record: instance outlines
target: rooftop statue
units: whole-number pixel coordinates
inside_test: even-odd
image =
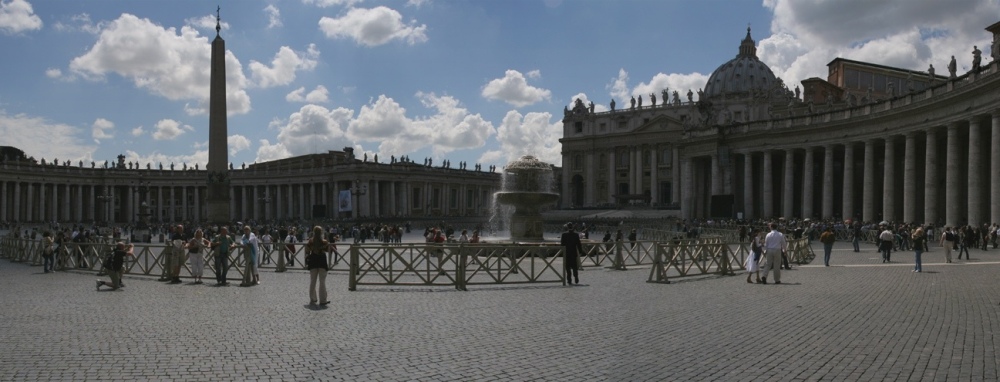
[[[974,46],[974,48],[972,52],[973,56],[972,69],[973,72],[979,72],[981,68],[981,54],[982,52],[976,47],[978,46]]]
[[[949,77],[950,79],[954,79],[956,78],[957,66],[956,60],[954,56],[951,56],[951,59],[948,66],[949,73]]]
[[[933,66],[933,64],[930,64],[928,70],[928,74],[929,80],[932,84],[935,80],[935,70]]]
[[[610,109],[612,112],[615,111],[615,106],[616,104],[614,99],[613,98],[610,102]]]

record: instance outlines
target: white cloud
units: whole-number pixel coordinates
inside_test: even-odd
[[[577,99],[582,100],[583,104],[589,107],[590,102],[592,102],[585,93],[579,93],[569,98],[570,102],[566,106],[566,108],[571,109],[575,107],[575,103]],[[603,104],[594,101],[594,111],[600,113],[598,112],[610,111],[609,107]]]
[[[180,122],[169,119],[164,119],[157,122],[154,126],[155,131],[151,136],[156,140],[172,140],[184,133],[186,131],[193,131],[192,127],[188,125],[182,125]]]
[[[185,24],[192,26],[196,28],[208,31],[214,31],[217,25],[217,15],[206,15],[201,17],[191,18],[185,19]],[[218,24],[222,30],[229,30],[230,28],[229,23],[219,20],[218,19]]]
[[[611,83],[605,87],[609,90],[609,94],[618,105],[622,105],[624,101],[631,97],[631,93],[628,88],[628,74],[624,68],[620,68],[617,78],[612,78]],[[621,109],[621,106],[617,106],[616,108]]]
[[[972,46],[977,44],[988,58],[990,37],[982,28],[996,21],[996,14],[1000,14],[1000,2],[993,0],[958,0],[945,2],[934,0],[887,0],[876,2],[860,0],[836,1],[814,1],[766,0],[763,5],[773,11],[770,36],[760,41],[757,54],[792,89],[802,80],[811,77],[827,78],[827,63],[837,57],[923,71],[932,63],[938,68],[938,74],[947,75],[946,67],[952,55],[958,59],[960,76],[970,68]]]
[[[4,1],[0,0],[0,31],[10,34],[20,33],[25,31],[41,29],[43,24],[40,18],[33,13],[33,8],[31,4],[24,0],[18,0]]]
[[[231,135],[227,138],[227,144],[229,148],[229,155],[235,155],[241,151],[248,149],[250,146],[250,140],[242,135],[237,134]]]
[[[292,82],[296,77],[296,70],[312,70],[316,66],[319,53],[314,44],[310,44],[306,52],[301,54],[297,53],[287,46],[282,46],[272,60],[270,67],[256,61],[251,60],[248,66],[255,84],[259,87],[266,88],[277,86],[286,85]]]
[[[38,159],[45,158],[51,159],[57,158],[61,161],[70,160],[73,165],[79,165],[79,161],[84,161],[88,166],[97,147],[91,144],[85,144],[80,137],[87,137],[87,130],[64,124],[51,122],[39,117],[34,117],[22,114],[14,115],[8,115],[4,110],[0,109],[0,136],[4,137],[4,145],[16,147],[24,151],[27,156]]]
[[[344,5],[342,6],[353,6],[351,5],[364,1],[362,0],[303,0],[302,2],[305,4],[313,4],[320,7],[326,8],[327,7]]]
[[[673,91],[677,91],[680,97],[682,102],[687,102],[687,92],[692,90],[694,100],[698,100],[697,90],[703,88],[707,82],[709,76],[696,72],[688,74],[668,74],[658,73],[647,83],[643,82],[633,88],[631,94],[637,96],[642,95],[648,104],[649,96],[654,93],[657,98],[657,104],[663,104],[662,90],[666,89],[670,92],[671,101],[673,98]],[[619,108],[624,108],[624,104],[620,104]]]
[[[141,136],[144,132],[144,129],[142,125],[136,127],[131,130],[131,135],[135,137]]]
[[[480,157],[479,162],[492,163],[498,162],[502,158],[508,162],[525,155],[534,155],[541,161],[559,166],[562,162],[561,151],[561,144],[557,141],[562,135],[562,125],[560,121],[550,122],[553,116],[548,113],[529,113],[523,116],[513,109],[507,113],[497,131],[497,139],[500,144],[499,152],[487,152]]]
[[[189,168],[195,168],[196,165],[203,169],[207,165],[208,157],[208,150],[196,150],[194,153],[186,155],[168,155],[156,152],[141,157],[136,151],[126,150],[124,154],[126,162],[139,162],[141,168],[145,168],[147,163],[153,168],[158,168],[161,164],[165,170],[169,170],[172,163],[175,170],[182,170],[185,164]]]
[[[322,106],[309,104],[302,106],[300,110],[290,115],[287,121],[280,121],[272,122],[272,127],[276,127],[279,131],[277,138],[280,149],[262,143],[261,147],[258,151],[258,161],[274,159],[274,155],[286,153],[290,156],[325,152],[329,150],[337,150],[352,143],[345,135],[346,128],[354,112],[345,108],[339,108],[331,110]],[[266,156],[261,154],[263,149]]]
[[[80,31],[92,34],[98,34],[105,24],[104,21],[96,24],[91,21],[90,15],[86,13],[81,14],[73,15],[70,18],[68,23],[64,23],[61,21],[57,21],[53,26],[57,31],[66,32],[71,32]]]
[[[281,20],[280,11],[277,7],[272,4],[270,4],[263,9],[268,18],[268,24],[267,29],[271,29],[276,28],[284,26],[283,25]]]
[[[418,8],[430,2],[430,0],[407,0],[405,6]]]
[[[402,21],[402,15],[395,10],[382,6],[369,9],[359,8],[353,8],[347,11],[343,16],[338,18],[324,17],[319,20],[319,27],[327,37],[332,39],[343,38],[352,38],[359,44],[370,46],[376,46],[384,44],[392,40],[403,40],[412,45],[427,41],[426,30],[426,25],[416,26],[415,20],[405,25]]]
[[[56,68],[50,68],[45,71],[46,76],[50,78],[57,79],[61,77],[62,73],[60,69]]]
[[[257,151],[257,156],[254,162],[264,162],[291,157],[293,154],[286,149],[283,144],[279,143],[271,144],[268,140],[264,139],[260,141],[260,146]]]
[[[483,87],[481,94],[483,97],[491,100],[500,100],[516,107],[524,107],[541,101],[550,99],[551,95],[551,91],[544,89],[533,87],[528,84],[523,74],[516,70],[506,70],[504,78],[493,79]],[[538,70],[529,72],[529,76],[534,72],[533,79],[540,75]]]
[[[328,95],[330,94],[324,86],[320,85],[306,95],[305,91],[305,87],[301,87],[291,92],[286,95],[286,101],[291,102],[320,103],[327,103],[329,100]]]
[[[113,138],[114,123],[110,121],[103,118],[98,118],[92,125],[92,137],[95,141],[99,142],[100,139]]]
[[[91,80],[101,80],[109,73],[115,73],[131,80],[138,87],[171,100],[195,100],[195,105],[185,105],[185,110],[190,114],[207,114],[210,79],[210,44],[207,37],[201,35],[193,28],[184,25],[179,32],[172,28],[163,28],[146,19],[141,19],[131,14],[122,14],[119,18],[105,25],[93,47],[88,51],[70,62],[70,70],[76,74]],[[229,114],[244,114],[250,111],[250,99],[246,92],[247,80],[243,73],[241,64],[231,51],[227,51],[225,57],[227,73],[227,110]]]

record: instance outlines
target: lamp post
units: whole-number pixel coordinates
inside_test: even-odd
[[[141,175],[139,175],[138,180],[133,182],[132,189],[133,192],[139,195],[140,207],[137,215],[139,219],[134,232],[133,231],[133,236],[137,237],[139,242],[151,242],[151,235],[149,231],[149,207],[147,203],[147,196],[149,189],[149,181],[145,181]]]
[[[101,195],[96,196],[95,199],[99,202],[101,202],[103,214],[104,216],[105,222],[109,222],[110,220],[109,204],[114,198],[110,193],[109,187],[105,186],[105,192]]]
[[[356,179],[353,184],[350,191],[353,197],[357,198],[367,194],[367,184],[361,184],[360,180]],[[360,200],[354,208],[356,212],[354,214],[355,219],[360,217],[360,207],[361,205]]]

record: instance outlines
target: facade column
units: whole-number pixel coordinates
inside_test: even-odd
[[[26,208],[25,221],[30,222],[34,221],[34,189],[33,185],[30,181],[26,183],[26,193],[25,191],[26,199]]]
[[[865,144],[863,184],[863,206],[862,221],[876,221],[874,199],[875,195],[874,190],[875,160],[875,144],[874,140],[866,140]]]
[[[924,222],[928,224],[935,224],[939,221],[938,208],[938,181],[937,144],[937,135],[934,129],[929,129],[926,133],[925,165],[924,202]]]
[[[719,162],[719,158],[717,154],[711,156],[711,162],[710,160],[711,170],[710,169],[711,177],[711,184],[710,195],[717,195],[722,194],[722,175],[720,169]]]
[[[753,152],[748,152],[744,154],[744,180],[743,184],[744,188],[743,197],[743,205],[744,219],[749,219],[754,217],[753,212],[754,203],[753,192]]]
[[[814,215],[813,207],[814,195],[814,173],[813,171],[815,158],[814,157],[814,148],[810,147],[805,147],[805,155],[803,177],[802,218],[812,218]]]
[[[963,197],[960,193],[961,174],[960,159],[961,146],[958,137],[959,132],[958,130],[959,126],[958,122],[952,122],[947,127],[946,181],[945,188],[945,211],[946,225],[954,227],[961,223],[960,198]]]
[[[685,158],[682,164],[682,185],[683,183],[681,206],[681,214],[684,219],[690,219],[694,217],[692,208],[693,206],[693,184],[692,177],[693,173],[692,166],[692,159],[688,158]]]
[[[659,154],[658,150],[655,146],[651,150],[650,154],[651,162],[651,166],[650,170],[651,174],[650,189],[650,205],[658,205],[660,201],[658,180],[659,164]]]
[[[794,199],[794,149],[786,149],[785,152],[784,177],[783,192],[782,196],[783,204],[782,212],[783,216],[790,218],[794,217],[793,205]]]
[[[896,212],[894,208],[896,196],[895,187],[895,138],[890,136],[885,139],[885,151],[883,185],[883,219],[889,221],[897,220]]]
[[[189,211],[188,199],[189,199],[188,195],[189,195],[188,187],[185,185],[182,189],[182,201],[183,209],[182,214],[183,220],[190,220],[192,217]]]
[[[20,205],[20,195],[21,197],[20,188],[20,181],[15,181],[13,188],[13,199],[11,219],[15,221],[22,220]]]
[[[834,214],[833,210],[834,200],[834,168],[833,164],[834,158],[834,145],[826,145],[824,149],[824,172],[822,198],[822,218],[827,219],[832,218]]]
[[[903,212],[903,221],[907,223],[916,223],[916,166],[916,132],[910,132],[905,135],[904,169]]]
[[[72,211],[80,211],[79,206],[73,207],[71,203],[72,186],[69,184],[64,184],[64,200],[63,202],[65,207],[63,210],[63,220],[68,221],[75,220],[70,216]],[[0,187],[2,187],[2,183],[0,183]],[[0,199],[1,201],[6,199]],[[79,221],[80,219],[74,219]]]
[[[46,220],[45,208],[46,206],[46,197],[45,189],[46,191],[45,183],[39,183],[38,190],[38,198],[39,202],[38,214],[38,218],[41,222]]]
[[[594,206],[597,202],[596,192],[597,174],[595,160],[596,155],[593,151],[589,151],[586,155],[586,161],[585,168],[587,171],[587,175],[585,178],[585,183],[584,206]],[[467,202],[464,206],[468,206]]]
[[[767,218],[775,216],[773,205],[774,196],[773,191],[773,150],[765,150],[763,154],[762,189],[762,217]]]
[[[980,119],[974,117],[969,120],[968,156],[967,191],[967,221],[969,225],[979,227],[984,221],[984,194],[983,196],[984,181],[982,177],[982,167],[984,164],[982,160]]]
[[[560,198],[560,203],[562,206],[562,208],[570,208],[571,204],[571,198],[565,196],[568,192],[570,186],[570,182],[572,161],[572,157],[571,153],[564,153],[562,156],[562,188],[564,197]]]
[[[391,216],[398,216],[400,211],[397,211],[397,201],[398,197],[395,186],[396,182],[392,180],[389,184],[389,193],[390,197],[388,203],[389,201],[389,210],[388,214]],[[460,204],[460,208],[464,209],[467,203]],[[460,196],[465,197],[464,193]]]
[[[681,199],[680,195],[681,187],[681,175],[680,158],[679,154],[680,150],[675,146],[671,148],[672,161],[671,159],[671,203],[679,204]]]
[[[842,219],[854,219],[854,205],[853,201],[854,191],[854,149],[852,141],[845,144],[844,150],[844,168],[843,189],[842,212]]]
[[[616,153],[614,149],[610,149],[608,157],[608,177],[607,184],[608,198],[607,202],[613,205],[617,204],[614,196],[617,192],[617,186],[615,178],[616,172],[615,164],[616,162]]]
[[[298,217],[301,219],[305,219],[307,216],[306,209],[306,205],[305,190],[306,184],[302,183],[304,184],[299,184],[299,202],[298,211],[299,209]]]
[[[1000,111],[992,113],[991,124],[991,162],[989,174],[990,184],[990,223],[996,223],[1000,222],[1000,148],[1000,119]]]
[[[7,216],[7,181],[0,180],[0,221],[4,221],[9,220]]]
[[[195,221],[201,221],[201,211],[202,207],[200,195],[200,186],[193,186],[194,208],[194,217]],[[234,220],[232,215],[230,212],[230,220]],[[232,207],[230,207],[230,211],[232,211]]]

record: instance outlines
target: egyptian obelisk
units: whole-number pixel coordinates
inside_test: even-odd
[[[228,163],[226,84],[225,55],[225,43],[220,35],[221,31],[219,9],[217,9],[217,23],[216,27],[217,35],[212,43],[211,54],[211,60],[209,114],[209,157],[207,167],[207,193],[206,197],[207,215],[207,221],[214,223],[228,223],[232,220],[230,214],[230,181]]]

